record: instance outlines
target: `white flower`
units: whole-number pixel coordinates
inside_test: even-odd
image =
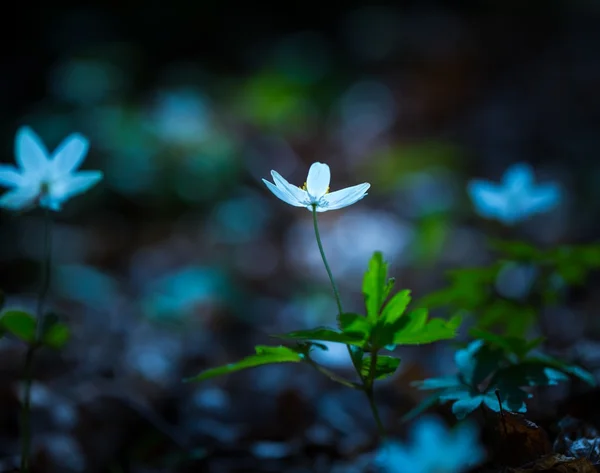
[[[384,473],[459,473],[470,469],[482,462],[485,458],[485,452],[479,442],[477,429],[473,423],[465,422],[450,431],[439,418],[429,416],[421,419],[413,427],[411,431],[411,443],[407,445],[396,442],[388,442],[381,446],[376,457],[376,463]]]
[[[351,205],[360,200],[367,195],[366,191],[370,188],[370,183],[364,183],[329,193],[330,175],[330,170],[328,165],[317,162],[310,167],[306,182],[302,188],[300,188],[291,184],[275,171],[271,171],[275,185],[263,178],[263,181],[275,196],[289,204],[298,207],[304,207],[311,211],[314,205],[317,212],[322,212],[339,209]]]
[[[55,211],[61,210],[62,204],[71,197],[85,192],[102,179],[103,175],[102,171],[89,171],[75,172],[85,158],[89,144],[86,138],[76,133],[69,136],[62,142],[51,156],[38,136],[28,127],[22,127],[18,130],[15,142],[15,150],[16,160],[21,169],[17,169],[13,166],[0,165],[0,185],[11,188],[0,199],[0,206],[12,210],[22,210],[35,205]]]
[[[478,214],[485,218],[496,219],[508,225],[514,224],[520,220],[524,220],[535,214],[542,213],[550,210],[561,201],[561,191],[556,183],[548,183],[536,185],[532,168],[527,163],[517,163],[507,169],[500,185],[484,180],[472,180],[468,185],[468,191]]]

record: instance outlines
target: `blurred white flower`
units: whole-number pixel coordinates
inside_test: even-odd
[[[28,127],[21,127],[17,133],[15,144],[15,150],[16,160],[21,169],[8,165],[0,165],[0,185],[11,188],[0,199],[0,206],[10,210],[23,210],[35,205],[55,211],[60,211],[63,203],[73,196],[83,193],[89,189],[102,179],[103,175],[102,171],[89,171],[75,172],[84,160],[89,144],[86,138],[76,133],[70,135],[61,143],[51,156],[46,149],[39,137]]]
[[[310,167],[306,183],[302,188],[297,187],[291,184],[275,171],[271,171],[275,185],[264,179],[262,180],[276,197],[289,204],[298,207],[304,207],[311,211],[314,205],[317,212],[322,212],[344,208],[357,202],[366,196],[366,191],[370,188],[370,183],[364,183],[329,193],[330,175],[330,170],[328,165],[317,162]]]
[[[526,163],[517,163],[507,169],[500,185],[486,180],[474,180],[470,181],[467,188],[470,196],[475,206],[476,212],[484,218],[496,219],[507,225],[512,225],[520,221],[525,220],[535,214],[546,212],[557,206],[561,199],[560,187],[555,183],[535,184],[533,169]]]
[[[458,473],[468,470],[482,462],[485,458],[485,451],[479,442],[477,429],[473,424],[465,422],[450,431],[438,417],[422,417],[413,427],[411,433],[411,441],[408,445],[397,442],[387,442],[382,445],[377,452],[376,463],[384,473]]]

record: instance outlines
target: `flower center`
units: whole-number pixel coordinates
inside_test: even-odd
[[[40,194],[44,195],[50,193],[50,191],[51,183],[48,181],[42,181],[40,185]]]
[[[305,181],[304,184],[300,187],[298,187],[302,190],[307,191],[307,184]],[[326,190],[325,194],[329,193],[330,190],[330,186],[328,186]]]

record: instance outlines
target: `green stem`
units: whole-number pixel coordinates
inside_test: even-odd
[[[30,465],[31,443],[32,439],[31,430],[31,391],[33,379],[33,366],[34,354],[39,347],[44,327],[44,310],[47,296],[50,284],[50,278],[52,247],[52,222],[50,211],[46,209],[44,217],[44,249],[42,273],[42,280],[37,307],[37,321],[34,341],[29,344],[26,355],[24,371],[24,387],[23,400],[21,412],[21,438],[22,444],[21,467],[21,473],[30,473]]]
[[[379,412],[375,403],[374,394],[374,384],[376,371],[377,361],[377,351],[374,346],[371,353],[369,375],[364,384],[364,390],[366,394],[374,416],[378,429],[382,441],[386,435],[385,429],[382,422],[380,417]]]
[[[313,204],[313,219],[314,229],[319,250],[326,270],[330,280],[331,285],[333,289],[335,299],[337,304],[339,316],[343,313],[343,311],[340,297],[339,292],[335,283],[332,272],[328,263],[322,244],[318,227],[317,214],[316,210],[316,206],[317,205]]]
[[[333,372],[322,366],[318,364],[312,359],[308,358],[307,363],[321,373],[330,378],[330,379],[343,385],[355,389],[362,389],[362,386],[347,380]]]
[[[379,412],[374,400],[373,387],[373,380],[368,377],[364,377],[361,373],[361,368],[349,345],[346,345],[350,357],[355,370],[357,373],[362,384],[361,388],[367,395],[371,409],[382,439],[385,435],[385,431],[380,417]],[[333,290],[338,310],[338,325],[340,324],[341,316],[343,312],[340,295],[334,280],[333,275],[327,260],[323,247],[318,226],[317,214],[316,209],[316,204],[312,204],[313,221],[315,234],[319,250]],[[376,361],[376,355],[370,359]],[[373,377],[375,372],[373,368],[371,372]],[[360,357],[362,359],[362,351]]]

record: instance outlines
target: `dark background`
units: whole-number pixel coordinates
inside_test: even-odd
[[[400,286],[420,296],[444,285],[444,270],[490,262],[485,235],[525,238],[541,246],[596,241],[600,201],[598,154],[600,141],[600,2],[548,1],[412,2],[246,5],[223,2],[168,2],[14,3],[0,18],[4,39],[0,44],[0,161],[13,162],[13,141],[18,126],[30,124],[52,150],[72,131],[88,136],[92,147],[82,168],[104,170],[103,183],[71,202],[55,217],[51,305],[72,326],[72,340],[61,353],[43,352],[38,356],[35,413],[36,461],[47,471],[302,471],[364,471],[376,438],[365,400],[301,366],[269,366],[199,385],[182,385],[181,378],[252,353],[252,345],[273,343],[266,334],[335,323],[335,307],[312,233],[310,213],[276,200],[259,180],[273,169],[300,186],[312,161],[328,162],[332,170],[332,190],[366,181],[373,184],[368,196],[353,207],[320,215],[325,247],[347,308],[361,310],[360,280],[372,251],[382,249]],[[510,163],[531,162],[540,181],[557,180],[565,191],[560,207],[509,230],[477,217],[464,190],[472,177],[498,180]],[[0,286],[7,294],[7,306],[34,310],[41,252],[41,213],[0,214]],[[451,344],[403,348],[399,375],[384,383],[377,397],[393,434],[403,432],[397,420],[421,398],[408,382],[453,371]],[[550,342],[565,348],[588,342],[591,354],[600,327],[596,321],[595,279],[569,299],[569,304],[549,314]],[[0,339],[1,413],[0,455],[8,466],[18,452],[16,392],[24,351],[16,340]],[[340,372],[350,369],[344,351],[333,346],[324,361]]]

